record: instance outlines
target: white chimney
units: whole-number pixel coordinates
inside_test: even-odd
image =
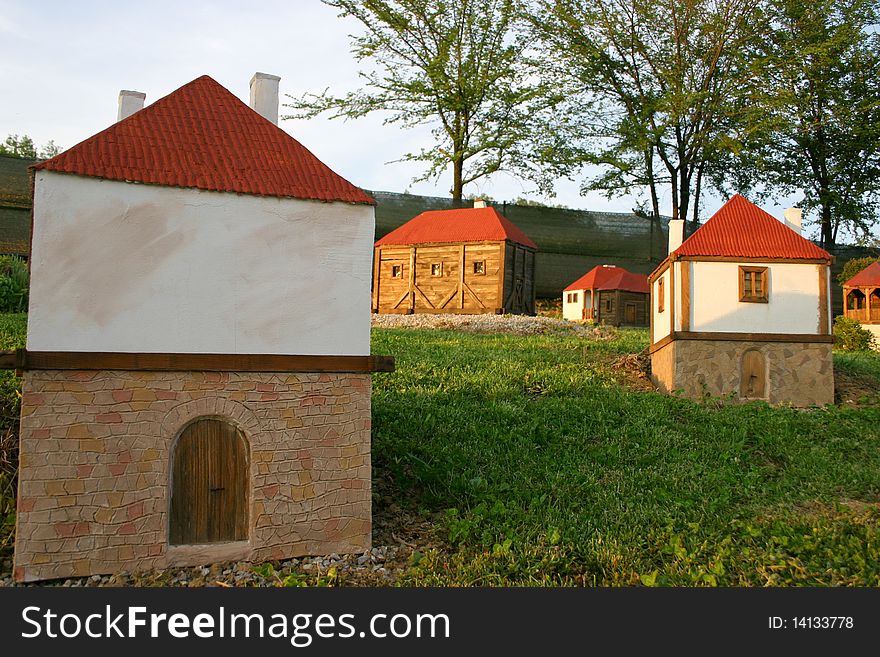
[[[785,225],[787,226],[799,234],[802,233],[802,208],[789,208],[784,210],[783,214]]]
[[[122,120],[130,116],[143,108],[145,103],[146,93],[127,90],[123,90],[119,92],[118,105],[118,113],[117,122]]]
[[[487,206],[486,201],[483,199],[475,199],[473,205],[474,208],[486,208]]]
[[[279,82],[281,77],[269,74],[256,72],[250,82],[250,107],[262,116],[272,122],[273,124],[278,125],[279,90]]]
[[[671,253],[681,245],[683,241],[684,220],[670,220],[668,228],[668,252]]]

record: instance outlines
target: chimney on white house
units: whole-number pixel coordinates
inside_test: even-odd
[[[785,225],[787,226],[799,234],[802,233],[802,208],[789,208],[784,210],[783,214]]]
[[[684,224],[684,220],[670,220],[668,228],[668,253],[671,253],[681,245],[683,241]]]
[[[130,116],[143,108],[145,104],[146,93],[141,92],[126,90],[119,91],[118,106],[118,111],[117,122],[122,120]]]
[[[473,205],[473,207],[478,209],[481,208],[486,208],[487,204],[485,200],[483,199],[475,199]]]
[[[250,100],[249,107],[274,124],[278,126],[279,90],[280,76],[256,72],[250,82]]]

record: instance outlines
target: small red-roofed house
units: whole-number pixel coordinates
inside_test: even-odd
[[[394,366],[386,359],[370,356],[370,291],[374,199],[331,170],[277,125],[278,77],[258,73],[251,82],[251,108],[207,75],[144,107],[144,94],[121,92],[119,122],[34,168],[30,303],[26,350],[17,355],[22,381],[19,488],[14,576],[21,581],[209,563],[213,561],[282,559],[300,555],[363,552],[371,542],[370,372]]]
[[[372,309],[378,313],[535,314],[535,262],[536,244],[508,219],[481,201],[476,201],[473,208],[425,211],[375,242]]]
[[[681,241],[683,221],[670,222],[670,254],[649,277],[652,292],[651,345],[652,376],[660,389],[698,399],[706,395],[744,400],[758,399],[797,406],[833,404],[834,387],[831,351],[830,267],[833,256],[800,235],[800,211],[787,210],[785,224],[737,194],[685,241]]]
[[[613,265],[601,265],[595,267],[563,290],[563,318],[572,321],[588,321],[616,326],[649,326],[649,297],[650,291],[647,276],[631,272],[624,268]]]
[[[880,350],[880,262],[875,262],[851,278],[843,284],[844,316],[856,320],[875,336],[874,347]]]

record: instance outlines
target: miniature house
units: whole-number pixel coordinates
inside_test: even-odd
[[[623,268],[612,265],[602,265],[594,268],[568,286],[563,291],[563,318],[572,321],[589,321],[616,326],[648,326],[649,298],[650,293],[647,276],[630,272]]]
[[[685,241],[681,242],[683,221],[670,223],[670,254],[649,277],[652,293],[650,362],[654,381],[663,392],[680,392],[695,400],[707,395],[745,400],[757,399],[803,407],[833,403],[834,391],[830,313],[830,255],[800,235],[800,211],[787,211],[787,226],[737,194]]]
[[[466,314],[489,313],[535,314],[535,254],[538,248],[524,233],[495,209],[478,200],[472,208],[424,212],[386,235],[375,243],[372,310],[379,313],[453,313]]]
[[[253,110],[208,76],[200,77],[143,109],[143,94],[122,92],[119,122],[35,168],[30,303],[26,350],[17,354],[23,381],[15,576],[19,581],[200,564],[229,559],[260,560],[336,552],[359,552],[369,547],[371,531],[370,371],[392,368],[391,360],[370,356],[369,293],[374,222],[373,199],[329,169],[277,125],[277,77],[257,73],[251,83]]]
[[[875,339],[874,344],[875,348],[880,349],[880,262],[875,262],[851,278],[843,284],[844,310],[844,316],[858,321],[863,327],[874,335]]]

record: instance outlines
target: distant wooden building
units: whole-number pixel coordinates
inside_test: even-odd
[[[876,338],[875,344],[880,348],[880,262],[875,262],[865,269],[858,273],[843,284],[844,315],[861,323],[865,329],[869,330]]]
[[[591,321],[616,326],[649,326],[650,291],[647,276],[630,272],[624,268],[613,265],[601,265],[595,267],[586,274],[565,288],[563,292],[563,318],[572,321]]]
[[[535,314],[535,254],[538,247],[522,231],[493,208],[478,200],[473,208],[456,209],[424,212],[375,242],[372,310],[379,313],[444,313],[473,314],[490,313]]]

